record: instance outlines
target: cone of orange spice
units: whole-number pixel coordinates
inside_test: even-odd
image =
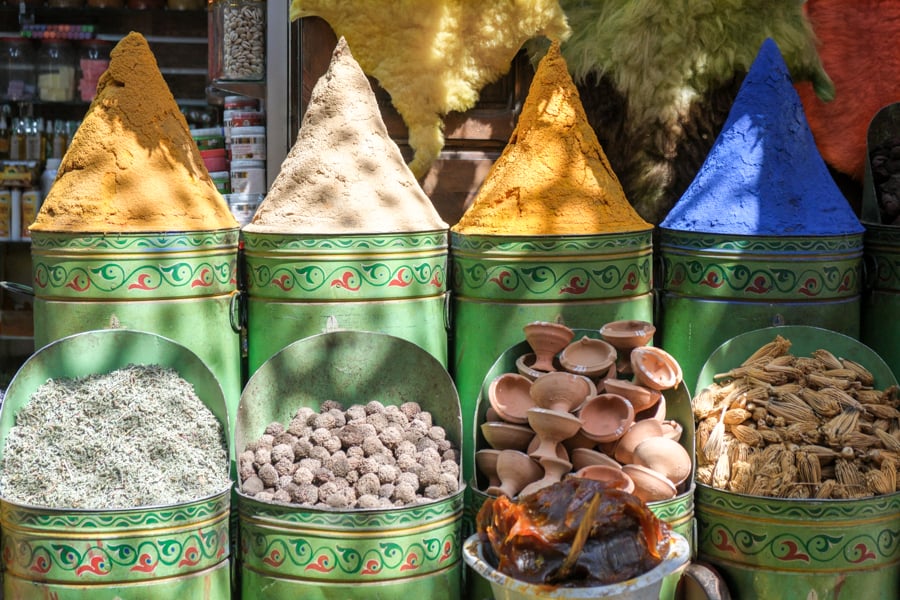
[[[587,118],[579,96],[560,51],[558,42],[554,42],[538,66],[516,127],[504,151],[492,167],[474,200],[452,231],[469,235],[585,235],[641,231],[653,228],[631,206]]]
[[[51,232],[142,232],[197,231],[237,228],[238,224],[208,174],[187,124],[159,69],[145,37],[132,31],[112,49],[108,68],[98,81],[97,93],[61,162],[57,177],[30,230]]]

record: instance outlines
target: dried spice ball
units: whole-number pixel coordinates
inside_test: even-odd
[[[254,496],[265,489],[265,486],[260,478],[256,475],[252,475],[244,480],[242,486],[242,490],[248,495]]]
[[[282,443],[273,447],[271,453],[271,462],[277,463],[283,460],[294,462],[294,454],[293,447],[289,444]]]
[[[19,410],[6,438],[0,473],[0,492],[5,499],[18,503],[52,508],[115,509],[182,503],[225,491],[230,488],[229,461],[224,428],[195,392],[193,386],[172,369],[151,365],[131,365],[105,373],[79,378],[54,378],[39,386]]]
[[[284,432],[285,428],[283,424],[279,422],[272,422],[267,426],[265,430],[265,434],[271,435],[273,439]]]
[[[285,458],[281,460],[274,464],[275,469],[279,476],[290,476],[294,471],[296,467],[294,462]]]
[[[332,410],[343,411],[343,407],[340,402],[333,400],[326,400],[321,403],[320,409],[320,413],[328,412]]]
[[[277,427],[269,430],[276,435],[269,442],[277,442],[270,452],[280,474],[288,469],[282,460],[292,452],[294,463],[289,479],[283,480],[282,487],[288,488],[293,502],[322,508],[349,509],[389,508],[414,504],[439,498],[458,490],[459,464],[450,461],[460,455],[446,437],[446,430],[432,424],[431,416],[418,403],[408,402],[401,406],[389,405],[374,400],[364,404],[354,404],[344,412],[324,404],[319,413],[298,410],[284,434],[277,435]],[[244,479],[250,474],[266,484],[257,474],[244,469]],[[277,443],[290,436],[291,442],[284,447]],[[265,444],[257,443],[253,459]],[[318,491],[314,499],[310,487]],[[254,468],[262,468],[253,461]]]
[[[279,475],[275,468],[270,462],[261,466],[258,471],[258,475],[266,487],[273,487],[278,479]]]

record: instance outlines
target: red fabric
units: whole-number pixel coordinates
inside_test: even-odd
[[[807,0],[806,11],[820,44],[819,51],[825,70],[834,82],[836,94],[832,102],[823,102],[816,97],[809,82],[796,85],[820,153],[827,164],[861,182],[864,176],[866,156],[866,137],[869,123],[881,107],[900,100],[900,0]]]

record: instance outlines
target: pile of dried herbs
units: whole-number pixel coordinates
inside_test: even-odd
[[[222,425],[197,396],[191,384],[170,368],[131,365],[108,373],[69,379],[50,379],[33,393],[28,403],[19,412],[7,438],[0,470],[0,493],[5,499],[22,504],[59,508],[106,509],[177,504],[192,501],[227,489],[230,485],[227,443]]]

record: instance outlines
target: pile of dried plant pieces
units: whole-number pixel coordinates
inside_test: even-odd
[[[692,404],[696,423],[697,481],[721,489],[748,495],[785,498],[852,499],[892,493],[898,490],[897,467],[900,461],[900,394],[896,385],[884,390],[873,389],[874,377],[864,366],[820,348],[807,357],[790,355],[791,342],[779,335],[734,369],[714,376],[715,382],[698,393]]]

